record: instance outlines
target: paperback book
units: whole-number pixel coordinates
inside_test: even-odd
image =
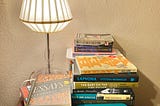
[[[73,88],[76,89],[89,89],[104,88],[131,88],[138,87],[138,82],[73,82]]]
[[[108,46],[111,45],[112,47],[114,40],[112,36],[113,35],[107,34],[90,34],[82,33],[78,33],[75,38],[74,43],[76,45],[93,45],[91,46],[96,45],[104,45]]]
[[[97,74],[112,73],[116,73],[114,74],[121,73],[132,73],[132,72],[136,73],[137,71],[137,69],[135,65],[133,64],[126,58],[121,54],[117,54],[119,55],[106,55],[90,56],[76,56],[75,59],[76,64],[78,69],[81,75],[82,74]]]
[[[78,91],[76,88],[73,92],[72,96],[72,100],[134,100],[134,94],[132,90],[133,89],[127,88],[109,88],[105,89],[83,89],[85,90],[79,89]]]
[[[76,82],[138,82],[139,78],[139,77],[137,73],[130,73],[122,74],[124,73],[120,74],[115,74],[109,73],[111,74],[74,74],[73,77],[73,81]]]

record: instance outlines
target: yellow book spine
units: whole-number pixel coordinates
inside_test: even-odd
[[[76,82],[72,83],[74,84],[74,89],[87,89],[102,88],[127,88],[138,87],[138,82]]]
[[[103,100],[131,100],[131,98],[132,100],[131,95],[121,94],[106,94],[108,95],[104,94],[97,94],[97,99],[99,97],[103,97]]]

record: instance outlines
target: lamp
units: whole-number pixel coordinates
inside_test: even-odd
[[[48,71],[50,74],[50,57],[49,40],[49,33],[56,32],[60,31],[67,26],[72,19],[72,16],[69,5],[68,4],[68,0],[23,0],[19,19],[27,26],[34,31],[39,32],[41,32],[46,33],[47,37],[47,42],[48,66]]]

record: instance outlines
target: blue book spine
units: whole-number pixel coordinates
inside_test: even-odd
[[[71,95],[72,99],[85,100],[96,100],[96,95],[98,94],[73,94]]]
[[[120,103],[110,103],[108,104],[80,104],[76,106],[128,106],[126,104]]]

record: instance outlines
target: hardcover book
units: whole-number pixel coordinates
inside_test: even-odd
[[[104,45],[108,46],[111,45],[112,47],[114,40],[112,36],[113,35],[107,34],[90,34],[82,33],[78,33],[75,38],[74,43],[76,45]]]
[[[132,72],[136,73],[137,71],[137,69],[135,65],[133,64],[126,58],[121,54],[117,54],[119,55],[106,55],[90,56],[76,56],[75,59],[76,64],[81,75],[82,74],[96,74],[113,73],[128,73]]]
[[[70,83],[70,75],[68,74],[40,74],[37,78],[34,89],[33,90],[30,101],[28,106],[71,106],[71,100]]]

